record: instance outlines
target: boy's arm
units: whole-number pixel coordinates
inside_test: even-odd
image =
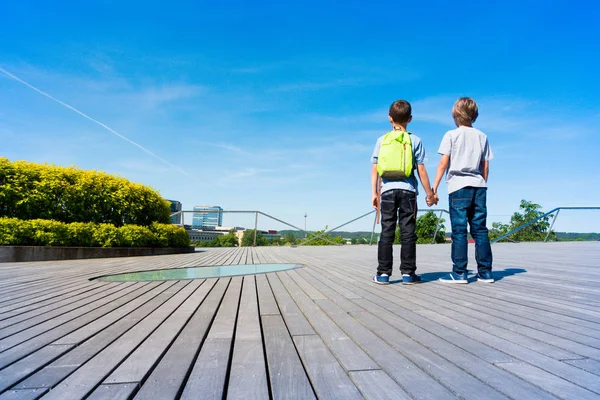
[[[378,200],[378,180],[377,163],[373,164],[372,165],[371,177],[372,199],[372,204],[375,209],[379,209]]]
[[[426,192],[427,199],[432,199],[434,195],[434,193],[432,190],[429,179],[428,174],[424,165],[425,164],[418,164],[417,167],[417,171],[422,185]]]
[[[439,164],[437,168],[436,175],[434,180],[433,189],[434,193],[437,193],[437,190],[442,179],[448,167],[450,159],[449,155],[442,154]]]
[[[480,168],[482,175],[483,179],[484,177],[485,182],[487,182],[489,173],[489,161],[485,161],[485,160],[481,162],[481,166]]]

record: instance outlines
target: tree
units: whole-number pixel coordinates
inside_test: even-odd
[[[528,226],[514,233],[510,238],[516,241],[543,241],[547,234],[551,223],[549,221],[552,215],[547,215]],[[522,199],[519,208],[522,212],[516,212],[512,215],[509,230],[515,229],[521,226],[531,222],[543,215],[542,206]],[[556,235],[554,231],[550,231],[549,239],[556,239]],[[505,225],[498,225],[502,228],[505,228]]]
[[[296,239],[295,235],[290,232],[289,232],[285,234],[284,243],[288,245],[292,245],[296,244]]]
[[[237,247],[238,245],[238,239],[236,235],[235,236],[235,231],[236,230],[232,229],[225,235],[219,236],[216,238],[218,242],[218,247]]]
[[[311,232],[306,240],[306,245],[311,246],[315,246],[332,245],[331,241],[336,244],[345,244],[344,240],[341,236],[337,236],[333,237],[329,234],[321,235],[327,230],[327,226],[323,230]],[[317,239],[311,240],[313,238],[319,236]]]
[[[429,211],[417,218],[416,229],[417,239],[417,243],[432,243],[435,234],[435,243],[445,243],[445,228],[444,224],[445,220],[435,215],[434,211]]]
[[[416,225],[417,243],[422,244],[428,244],[432,242],[437,229],[435,243],[445,243],[445,228],[444,224],[445,220],[435,215],[434,211],[429,211],[417,218]],[[394,244],[401,244],[400,233],[400,227],[398,224],[395,234]]]
[[[505,234],[511,230],[509,229],[511,229],[509,224],[504,224],[500,222],[494,222],[492,225],[492,229],[489,230],[489,237],[491,241]]]
[[[254,245],[254,235],[255,229],[249,229],[244,232],[242,237],[241,246],[246,247]],[[263,237],[262,232],[256,230],[256,246],[265,246],[269,244],[267,239]]]

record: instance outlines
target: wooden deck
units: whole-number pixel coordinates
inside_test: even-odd
[[[375,266],[376,246],[214,249],[193,254],[116,259],[0,264],[0,399],[225,399],[365,399],[600,399],[600,243],[494,244],[496,284],[443,285],[435,280],[450,269],[448,244],[418,246],[418,265],[425,284],[379,286],[369,282]],[[306,267],[290,271],[250,276],[203,280],[121,283],[89,281],[90,277],[114,273],[203,265],[222,265],[246,263],[301,263]]]

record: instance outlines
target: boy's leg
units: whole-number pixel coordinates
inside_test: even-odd
[[[381,222],[382,228],[380,238],[378,244],[378,267],[377,271],[378,275],[385,274],[391,277],[393,270],[393,244],[395,236],[398,203],[396,194],[397,190],[389,190],[381,194],[381,203],[380,207],[381,213]]]
[[[479,274],[482,276],[492,271],[492,254],[486,222],[487,218],[487,208],[486,204],[487,188],[475,188],[474,207],[472,218],[470,222],[471,234],[475,241],[475,252],[477,265]]]
[[[416,230],[416,220],[417,202],[416,193],[409,191],[401,190],[399,198],[399,207],[398,211],[401,243],[401,261],[400,270],[403,275],[413,275],[416,270],[416,243],[417,239]]]
[[[451,248],[451,256],[453,264],[453,273],[461,275],[467,273],[468,256],[467,249],[467,235],[468,211],[472,206],[473,192],[472,188],[467,187],[454,192],[449,195],[449,208],[452,232],[451,237],[452,241]]]

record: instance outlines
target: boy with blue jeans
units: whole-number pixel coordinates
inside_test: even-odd
[[[438,151],[442,155],[435,178],[433,190],[437,197],[437,189],[445,172],[447,173],[450,218],[452,230],[451,256],[454,268],[450,274],[439,279],[445,283],[468,283],[467,272],[468,254],[467,223],[470,227],[470,232],[475,242],[476,261],[478,270],[477,280],[490,283],[494,282],[492,271],[492,253],[486,224],[487,214],[486,198],[489,163],[493,156],[487,137],[484,133],[471,126],[478,116],[478,106],[472,98],[463,97],[455,102],[452,113],[457,128],[447,132],[443,138]]]
[[[372,171],[371,175],[372,201],[373,207],[380,210],[382,228],[378,246],[378,264],[377,273],[372,279],[375,284],[389,284],[389,279],[393,271],[393,244],[395,237],[396,223],[398,220],[400,226],[401,246],[401,259],[400,270],[402,274],[402,284],[409,284],[419,283],[421,279],[416,273],[416,241],[417,185],[417,181],[413,172],[407,179],[392,180],[382,179],[380,190],[379,188],[378,159],[382,141],[384,135],[378,139],[372,157]],[[413,164],[427,193],[427,204],[431,205],[435,199],[424,164],[425,158],[425,149],[419,137],[409,133],[411,143]],[[411,106],[406,100],[398,100],[391,105],[389,112],[389,120],[394,130],[406,131],[407,124],[412,121]]]

